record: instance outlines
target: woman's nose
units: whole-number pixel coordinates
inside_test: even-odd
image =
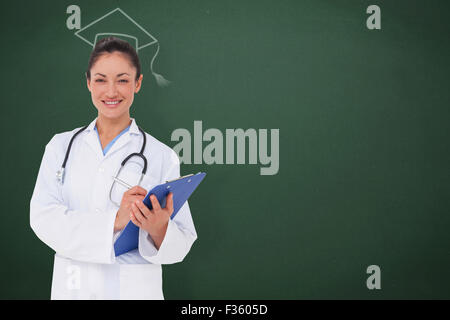
[[[114,98],[117,94],[116,86],[115,83],[112,83],[108,86],[107,95],[109,98]]]

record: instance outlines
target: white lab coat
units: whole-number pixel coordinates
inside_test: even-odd
[[[74,139],[66,167],[63,186],[56,179],[56,173],[61,167],[70,139],[79,128],[55,135],[46,146],[30,205],[30,224],[36,235],[55,252],[51,295],[51,299],[164,299],[162,288],[162,264],[170,264],[182,261],[197,238],[188,203],[183,206],[173,220],[169,221],[165,237],[159,249],[155,248],[153,241],[146,231],[139,229],[139,248],[115,258],[113,243],[118,235],[113,232],[115,218],[118,208],[110,199],[110,189],[121,162],[130,154],[141,150],[143,137],[133,117],[129,131],[120,136],[104,156],[97,133],[94,129],[97,118]],[[181,176],[178,157],[173,150],[150,135],[146,133],[146,145],[144,153],[148,161],[147,173],[140,185],[148,191],[155,185]],[[120,174],[120,178],[132,185],[136,185],[141,173],[142,161],[135,157],[129,161]],[[120,203],[125,188],[116,183],[113,190],[113,201]]]

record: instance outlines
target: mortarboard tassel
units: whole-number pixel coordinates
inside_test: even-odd
[[[151,72],[154,77],[155,77],[157,84],[161,87],[167,87],[171,82],[163,77],[162,75],[157,73],[153,71],[153,64],[155,59],[158,54],[160,47],[159,42],[156,42],[157,45],[157,49],[155,54],[151,61]]]

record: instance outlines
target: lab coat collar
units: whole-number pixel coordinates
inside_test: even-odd
[[[99,158],[103,159],[107,157],[127,144],[131,141],[131,135],[141,135],[141,134],[134,118],[130,118],[132,122],[128,131],[116,141],[106,155],[103,155],[99,141],[98,136],[94,129],[98,117],[91,122],[85,130],[86,132],[84,139],[88,145],[89,145]]]
[[[133,121],[132,122],[130,126],[129,131],[131,134],[135,134],[139,135],[141,134],[134,118],[129,118]],[[85,130],[87,132],[94,130],[98,117],[96,117],[88,126]]]

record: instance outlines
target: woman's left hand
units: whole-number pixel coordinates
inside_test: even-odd
[[[173,204],[173,193],[171,192],[167,195],[166,208],[161,208],[160,204],[155,195],[151,195],[150,199],[153,209],[151,210],[141,201],[135,201],[131,207],[132,212],[130,216],[131,221],[137,226],[147,231],[153,240],[157,249],[160,247],[165,235],[170,217],[174,211]]]

